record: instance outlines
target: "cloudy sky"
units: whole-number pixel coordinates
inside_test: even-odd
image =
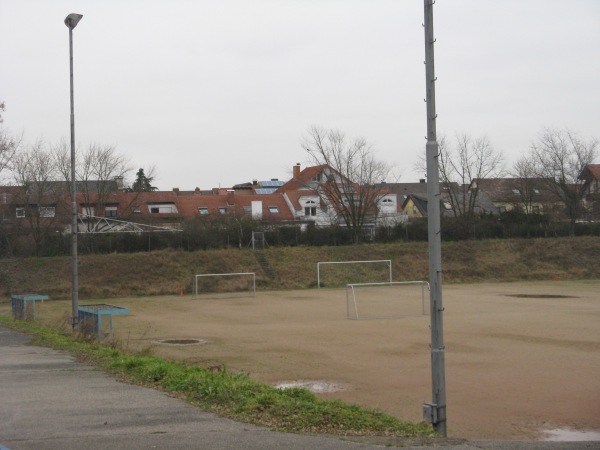
[[[74,31],[76,141],[84,147],[92,143],[113,145],[130,160],[133,168],[156,166],[155,184],[162,190],[225,187],[254,179],[289,178],[294,163],[306,164],[307,156],[299,143],[311,124],[341,130],[351,138],[364,137],[375,146],[377,157],[395,166],[400,182],[413,182],[424,176],[413,168],[425,145],[423,1],[419,0],[120,0],[0,0],[0,99],[6,102],[3,128],[24,134],[26,143],[42,138],[50,143],[69,138],[69,95],[68,30],[62,21],[72,11],[84,16]],[[600,136],[600,0],[436,0],[435,13],[438,133],[452,137],[459,132],[478,137],[486,134],[494,147],[505,154],[508,167],[527,149],[543,127],[569,128],[587,139]]]

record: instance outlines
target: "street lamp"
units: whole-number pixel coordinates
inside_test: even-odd
[[[77,201],[76,197],[77,193],[76,182],[75,159],[74,97],[73,80],[73,46],[72,33],[74,29],[83,16],[80,14],[72,13],[67,16],[64,21],[65,25],[69,28],[70,71],[70,124],[71,146],[71,195],[72,207],[71,230],[71,245],[72,267],[72,327],[75,329],[78,325],[78,278],[77,255],[77,222],[78,216]]]

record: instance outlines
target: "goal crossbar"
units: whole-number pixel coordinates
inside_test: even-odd
[[[249,296],[254,297],[256,296],[256,277],[255,272],[241,272],[239,273],[226,273],[196,274],[194,277],[194,298],[198,298],[198,279],[202,277],[218,277],[241,276],[252,276],[252,283],[251,288],[249,291]]]
[[[367,283],[354,283],[346,285],[346,305],[347,319],[351,319],[350,311],[352,304],[357,321],[359,319],[358,306],[356,301],[355,288],[358,287],[388,286],[411,285],[421,285],[422,315],[426,315],[425,304],[425,287],[429,291],[430,287],[429,283],[425,281],[408,281],[404,282],[389,282]],[[350,299],[350,292],[352,295],[352,302]]]
[[[392,260],[367,260],[363,261],[343,261],[317,262],[317,287],[319,290],[321,285],[320,278],[320,271],[321,265],[347,264],[373,263],[387,263],[389,268],[389,282],[392,282]]]

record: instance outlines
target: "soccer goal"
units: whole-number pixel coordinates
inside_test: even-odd
[[[405,282],[363,283],[346,284],[346,308],[347,318],[352,320],[367,319],[396,318],[404,316],[426,315],[425,290],[429,291],[429,283],[424,281],[409,281]]]
[[[255,272],[247,272],[245,273],[233,273],[211,274],[198,274],[194,276],[194,293],[193,298],[197,298],[201,294],[230,294],[247,293],[249,297],[256,297],[256,277]]]
[[[333,286],[342,287],[346,284],[350,283],[371,282],[392,282],[392,260],[368,260],[364,261],[349,261],[317,262],[317,288],[328,286]]]

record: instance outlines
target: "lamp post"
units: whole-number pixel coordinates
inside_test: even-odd
[[[70,117],[71,155],[71,200],[72,204],[71,231],[72,280],[72,326],[75,330],[78,326],[78,297],[77,236],[77,223],[78,215],[76,194],[77,196],[75,161],[75,139],[74,116],[74,100],[73,77],[73,45],[72,34],[74,29],[83,16],[80,14],[72,13],[65,18],[64,23],[69,29],[70,72]]]

